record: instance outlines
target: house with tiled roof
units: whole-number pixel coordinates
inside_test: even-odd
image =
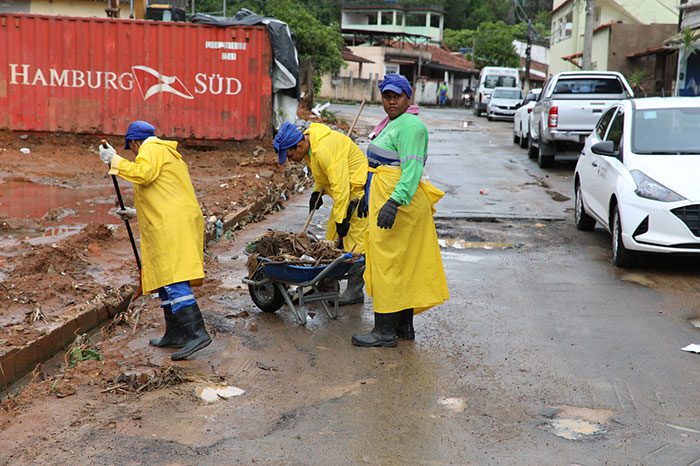
[[[448,98],[457,103],[461,100],[462,89],[474,85],[478,72],[473,63],[469,61],[460,53],[453,52],[441,45],[444,21],[444,8],[436,5],[425,5],[380,3],[376,5],[364,4],[360,6],[347,5],[342,8],[341,28],[349,53],[364,60],[346,59],[347,66],[336,76],[328,76],[323,80],[322,97],[338,99],[380,101],[376,84],[385,74],[398,73],[405,75],[415,86],[415,99],[417,103],[432,104],[436,103],[438,84],[443,81],[448,83]]]

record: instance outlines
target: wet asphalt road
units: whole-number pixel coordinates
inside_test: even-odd
[[[432,134],[427,176],[446,193],[436,215],[440,236],[466,249],[444,247],[443,258],[452,297],[449,302],[416,318],[417,340],[394,349],[357,349],[348,344],[351,333],[371,325],[371,306],[345,308],[337,322],[318,315],[303,329],[295,328],[284,309],[272,318],[284,318],[280,336],[266,334],[267,344],[289,349],[281,360],[292,365],[278,381],[308,393],[309,403],[292,403],[269,430],[245,443],[225,439],[206,455],[213,462],[221,461],[229,451],[236,451],[241,462],[261,461],[307,464],[700,464],[700,356],[680,351],[681,346],[700,341],[700,331],[687,321],[700,313],[696,300],[700,274],[693,260],[653,260],[636,270],[622,271],[610,265],[609,234],[599,229],[592,233],[578,232],[573,225],[572,175],[576,156],[562,158],[552,170],[542,170],[512,143],[511,123],[489,122],[460,109],[422,111]],[[264,226],[294,229],[304,221],[307,192]],[[369,125],[381,116],[381,108],[369,107],[360,122]],[[358,107],[337,105],[333,108],[350,121]],[[288,396],[281,386],[278,401]],[[260,234],[260,226],[247,235]]]
[[[700,465],[700,355],[683,352],[679,348],[700,340],[700,331],[688,322],[700,314],[697,296],[700,274],[694,260],[650,260],[639,269],[623,271],[610,265],[609,234],[599,229],[591,233],[578,232],[573,225],[572,176],[576,157],[559,161],[553,170],[541,170],[513,142],[509,123],[489,122],[460,109],[427,109],[421,115],[432,131],[427,174],[432,182],[447,192],[436,213],[451,301],[416,318],[417,339],[394,348],[360,349],[350,345],[351,334],[372,326],[371,303],[343,308],[337,321],[317,312],[304,327],[296,324],[285,307],[274,315],[256,311],[246,292],[234,291],[244,273],[242,247],[269,228],[299,231],[306,217],[308,191],[294,198],[283,211],[239,233],[233,243],[214,245],[209,253],[230,269],[217,278],[232,291],[214,298],[232,311],[249,310],[256,328],[206,319],[217,335],[214,343],[186,366],[215,373],[248,392],[242,397],[206,406],[186,395],[148,393],[139,403],[137,424],[132,405],[114,407],[112,429],[92,428],[63,436],[72,453],[55,450],[37,458],[57,461],[80,457],[92,464],[110,463],[253,464],[607,464]],[[361,126],[379,120],[381,108],[369,107],[361,120]],[[350,121],[357,107],[337,105],[333,107]],[[321,231],[323,218],[315,218],[312,230]]]

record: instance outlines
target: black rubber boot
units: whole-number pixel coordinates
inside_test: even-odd
[[[173,314],[176,322],[183,332],[186,339],[184,346],[181,350],[176,352],[171,355],[171,359],[175,361],[184,359],[209,345],[212,341],[211,336],[207,333],[201,313],[197,304],[194,304],[183,308]]]
[[[397,334],[398,338],[409,340],[415,340],[415,333],[413,325],[413,309],[405,309],[399,313],[397,328]]]
[[[375,322],[373,330],[366,334],[357,334],[352,336],[352,344],[356,346],[367,347],[396,347],[398,339],[396,332],[399,312],[391,313],[376,313],[375,311],[374,316]]]
[[[347,286],[344,292],[339,297],[339,306],[343,306],[364,303],[364,294],[363,292],[364,282],[362,274],[355,274],[357,275],[350,276],[347,281]]]
[[[165,332],[162,338],[154,338],[149,340],[150,345],[158,347],[166,347],[179,348],[184,346],[186,338],[176,322],[170,306],[167,306],[163,308],[166,327]]]

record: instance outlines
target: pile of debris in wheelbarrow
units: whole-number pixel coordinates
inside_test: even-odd
[[[248,285],[251,297],[256,306],[265,312],[276,312],[286,303],[302,325],[306,323],[306,316],[301,313],[297,306],[305,313],[305,303],[319,302],[330,318],[335,319],[337,314],[339,291],[339,281],[364,271],[364,255],[347,253],[337,248],[335,242],[318,239],[308,233],[293,233],[271,230],[246,246],[248,277],[243,279],[243,283]],[[327,304],[333,303],[333,311]]]

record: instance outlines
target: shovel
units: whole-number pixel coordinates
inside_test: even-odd
[[[141,263],[133,232],[128,218],[122,218],[125,224],[139,272],[141,271]],[[125,208],[123,199],[116,175],[111,175],[118,201],[119,206],[123,211]],[[129,307],[133,301],[141,295],[142,291],[141,285],[139,279],[139,287],[134,293],[128,306]],[[103,139],[101,143],[105,149],[107,141]]]

